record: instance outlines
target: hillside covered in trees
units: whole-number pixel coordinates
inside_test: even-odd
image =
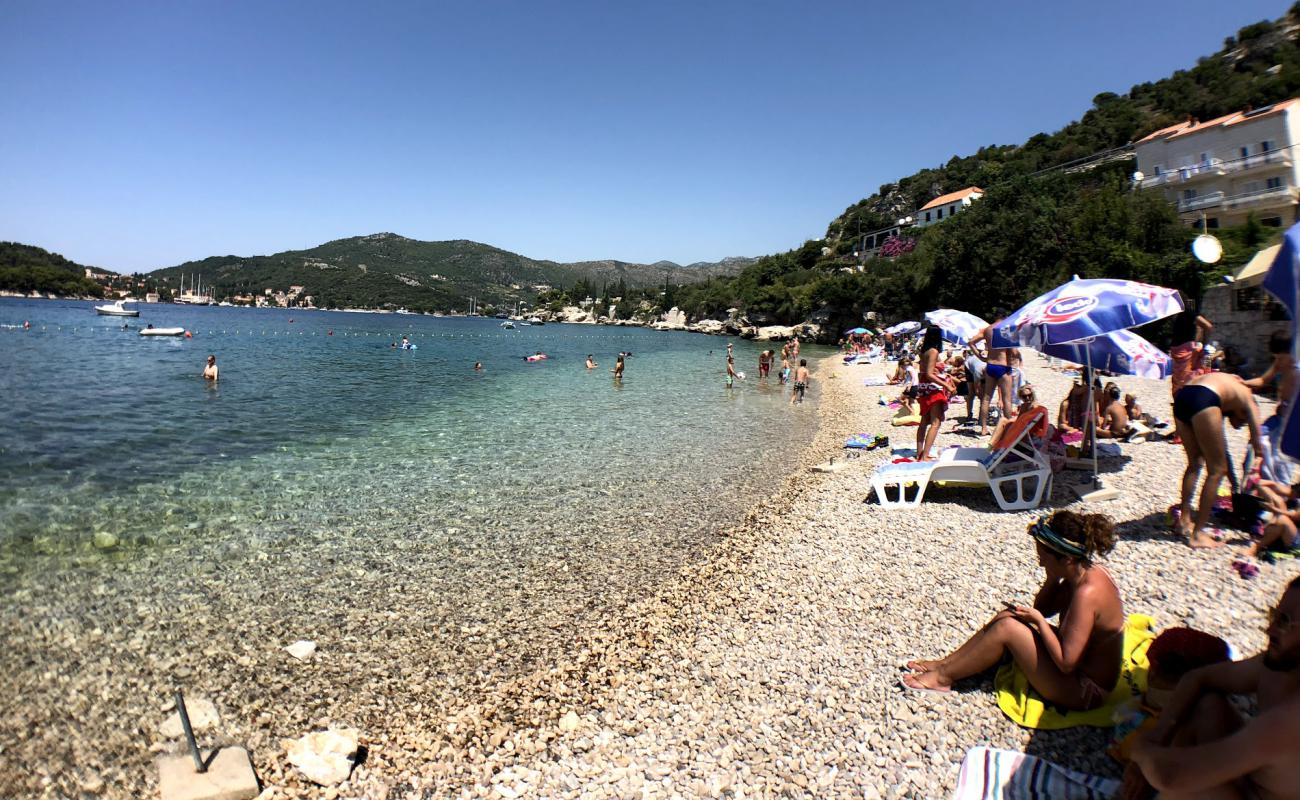
[[[837,329],[859,323],[864,311],[876,311],[887,319],[911,318],[939,306],[954,306],[989,317],[1014,308],[1076,274],[1085,277],[1126,277],[1177,287],[1195,295],[1276,234],[1251,222],[1237,230],[1215,231],[1225,243],[1225,260],[1209,269],[1190,258],[1189,242],[1197,232],[1180,223],[1172,207],[1159,194],[1134,191],[1129,178],[1134,166],[1126,151],[1131,143],[1153,131],[1191,117],[1203,119],[1300,96],[1300,2],[1277,21],[1256,23],[1228,38],[1220,51],[1162,80],[1135,86],[1123,94],[1101,93],[1082,117],[1052,134],[1038,134],[1019,146],[990,146],[883,186],[830,222],[824,240],[811,241],[794,250],[761,258],[733,279],[709,281],[679,290],[676,303],[693,318],[719,316],[736,307],[755,320],[791,324],[818,314]],[[863,272],[853,272],[859,233],[886,228],[935,197],[970,186],[985,187],[985,196],[948,222],[907,233],[909,252],[867,261]]]
[[[98,297],[103,295],[102,288],[95,282],[85,277],[85,266],[73,262],[56,253],[52,253],[38,247],[12,242],[0,242],[0,291],[51,293],[64,296],[85,295]]]
[[[739,258],[683,266],[667,262],[646,265],[615,261],[561,263],[533,259],[488,245],[465,240],[431,242],[411,239],[390,232],[335,240],[313,248],[260,256],[216,256],[155,271],[148,275],[168,288],[178,288],[183,275],[188,287],[196,282],[212,288],[217,299],[262,294],[267,288],[280,291],[299,285],[323,307],[407,308],[414,311],[464,310],[472,296],[478,299],[480,308],[510,307],[516,302],[536,303],[539,294],[555,289],[564,294],[577,294],[575,301],[623,286],[633,290],[662,286],[666,281],[681,283],[735,274],[754,259]]]

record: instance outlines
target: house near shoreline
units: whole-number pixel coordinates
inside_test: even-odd
[[[1296,149],[1300,144],[1300,97],[1262,107],[1236,112],[1203,122],[1190,118],[1181,123],[1157,130],[1134,144],[1137,166],[1134,180],[1139,189],[1159,189],[1176,208],[1180,218],[1189,224],[1213,229],[1243,224],[1252,213],[1263,225],[1282,228],[1299,220],[1300,174],[1296,161]]]

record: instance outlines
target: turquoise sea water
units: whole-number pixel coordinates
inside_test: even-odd
[[[757,344],[737,341],[737,367],[752,374],[730,391],[724,384],[724,339],[630,328],[560,325],[502,330],[497,320],[140,304],[140,319],[97,317],[86,302],[0,300],[0,548],[9,554],[87,551],[96,532],[108,532],[132,549],[203,539],[256,546],[308,533],[408,539],[451,529],[488,540],[497,535],[526,551],[529,539],[581,531],[593,538],[673,536],[712,526],[772,487],[782,459],[809,438],[815,419],[815,401],[793,409],[775,380],[757,381]],[[137,329],[147,323],[191,329],[193,339],[141,338]],[[216,354],[223,379],[213,387],[198,377],[208,352]],[[632,352],[621,386],[609,373],[619,350]],[[551,355],[544,363],[526,363],[522,357],[539,349]],[[406,333],[418,350],[390,349]],[[601,364],[595,371],[582,367],[588,352]]]

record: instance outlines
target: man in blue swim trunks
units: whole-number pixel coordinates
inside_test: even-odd
[[[1213,372],[1196,377],[1180,388],[1174,395],[1173,411],[1177,433],[1185,450],[1187,464],[1181,484],[1180,514],[1176,526],[1177,532],[1188,537],[1189,544],[1195,548],[1212,548],[1222,544],[1205,530],[1218,497],[1218,488],[1228,473],[1228,450],[1223,422],[1227,420],[1237,429],[1248,425],[1251,446],[1257,459],[1263,459],[1263,446],[1257,407],[1250,389],[1238,377],[1225,373]],[[1191,497],[1196,488],[1202,464],[1206,466],[1206,476],[1194,522],[1191,513]]]

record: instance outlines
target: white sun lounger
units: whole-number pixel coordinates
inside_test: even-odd
[[[1038,407],[1028,413],[1022,414],[1003,432],[996,448],[963,447],[944,450],[934,462],[911,462],[881,465],[872,476],[871,485],[881,506],[893,509],[919,506],[929,485],[934,481],[988,486],[1002,510],[1024,510],[1038,507],[1051,488],[1052,472],[1048,456],[1036,448],[1029,435],[1030,430],[1047,415],[1045,409]]]

